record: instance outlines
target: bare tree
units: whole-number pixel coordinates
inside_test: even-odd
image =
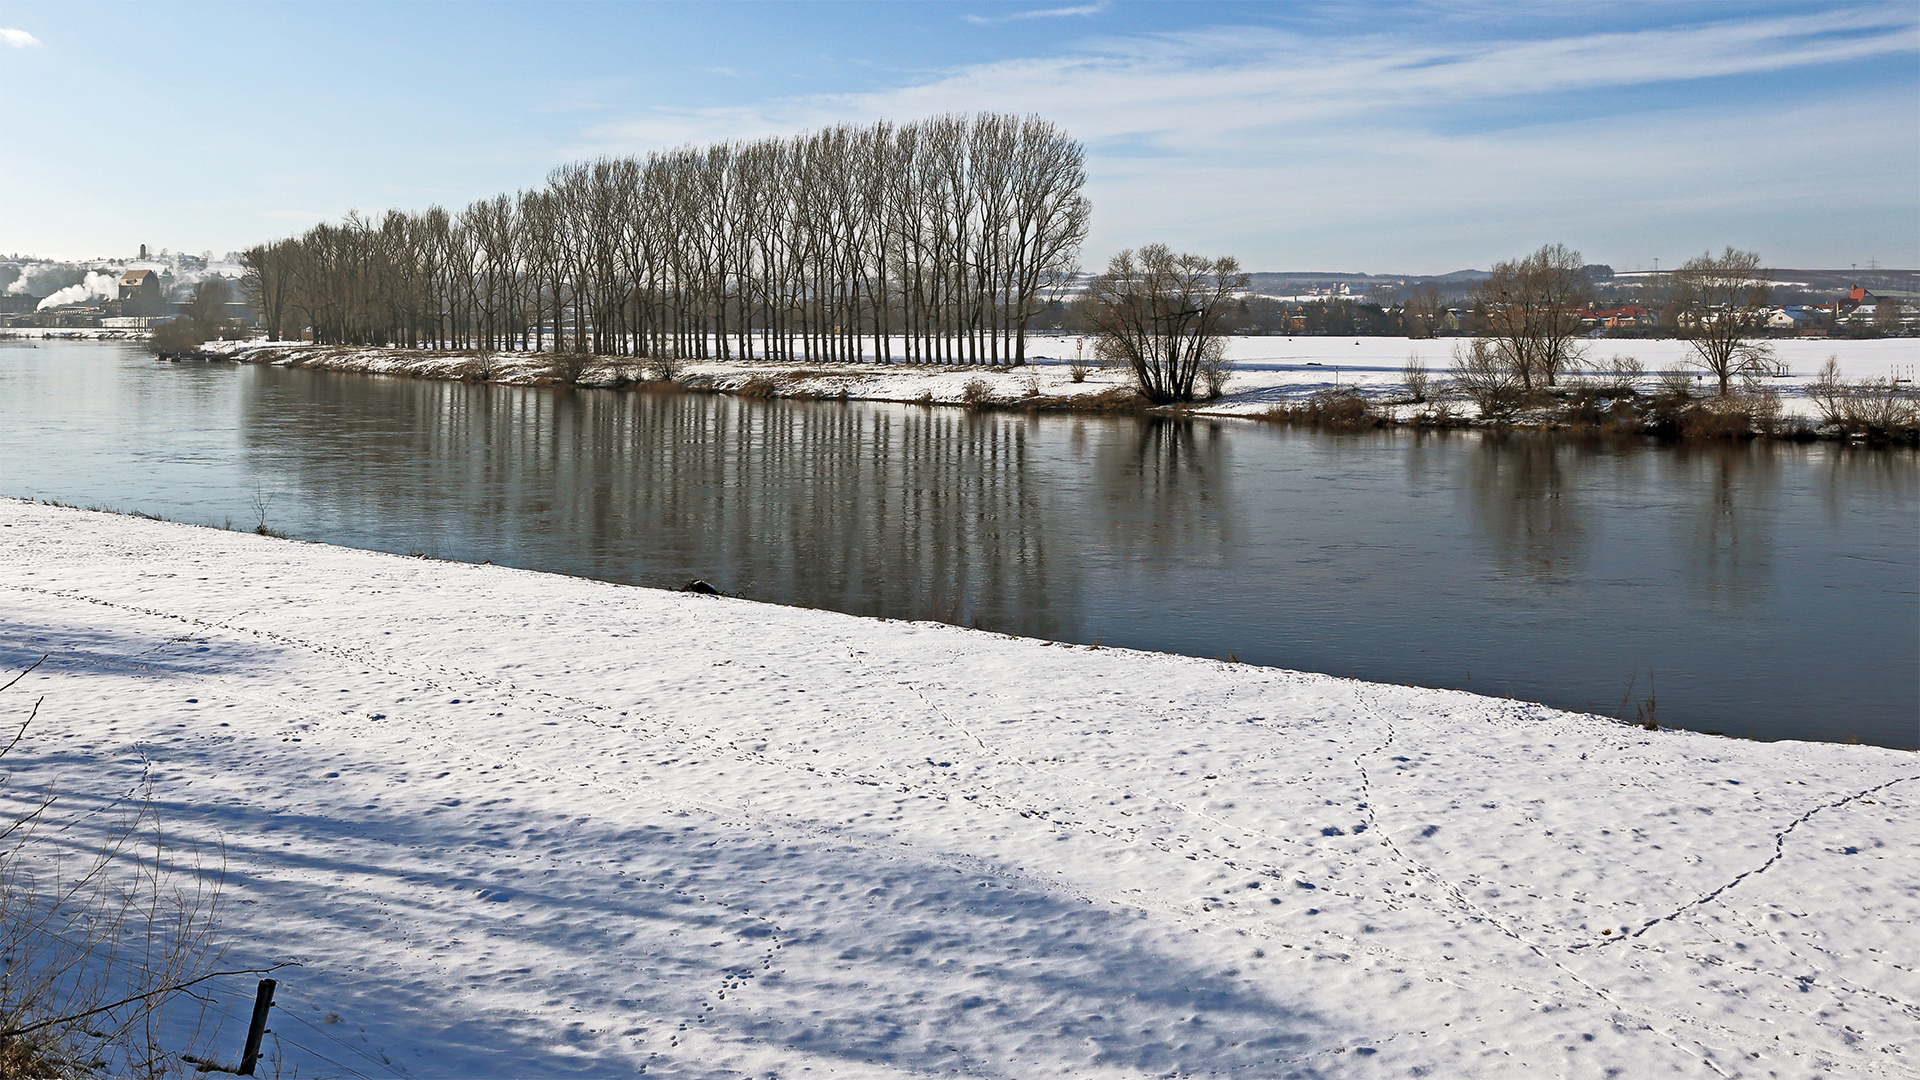
[[[1591,295],[1590,281],[1582,271],[1581,253],[1552,243],[1521,259],[1496,263],[1489,277],[1476,286],[1475,297],[1484,310],[1484,333],[1493,348],[1493,355],[1514,373],[1524,391],[1552,386],[1573,357],[1573,340],[1580,327],[1580,311]]]
[[[1076,254],[1087,233],[1091,204],[1079,193],[1085,182],[1084,148],[1051,123],[1035,115],[1023,121],[1013,185],[1011,299],[1016,328],[1016,362],[1025,363],[1025,339],[1028,322],[1077,273]]]
[[[1442,309],[1442,299],[1438,286],[1431,282],[1417,287],[1409,294],[1402,307],[1402,317],[1406,335],[1414,339],[1434,338],[1438,317]]]
[[[1887,296],[1877,297],[1874,312],[1874,327],[1883,334],[1897,332],[1902,326],[1904,313],[1902,303],[1898,298]]]
[[[243,252],[241,261],[246,273],[242,279],[242,288],[271,339],[280,340],[295,277],[293,261],[296,256],[295,240],[280,240],[271,245],[257,245]]]
[[[1693,363],[1715,377],[1722,397],[1729,392],[1733,378],[1768,372],[1773,350],[1764,338],[1771,288],[1758,253],[1727,248],[1718,258],[1707,252],[1686,262],[1672,276],[1680,312],[1680,332],[1693,349]]]
[[[213,337],[227,323],[226,306],[231,295],[231,287],[224,277],[210,276],[196,284],[187,307],[186,315],[200,326],[203,332]]]
[[[1115,254],[1104,273],[1089,284],[1088,307],[1098,356],[1107,361],[1124,364],[1131,370],[1140,394],[1157,403],[1194,400],[1196,379],[1222,360],[1221,322],[1233,297],[1246,288],[1247,280],[1235,259],[1173,253],[1166,245],[1156,244]]]
[[[1428,401],[1429,379],[1429,371],[1426,364],[1416,354],[1412,354],[1403,367],[1403,381],[1407,389],[1410,402],[1416,404]]]

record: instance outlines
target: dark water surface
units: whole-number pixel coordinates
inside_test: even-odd
[[[1655,687],[1661,722],[1730,734],[1920,746],[1920,461],[1913,452],[1782,445],[1649,446],[1536,437],[1392,432],[1336,436],[1253,424],[984,414],[918,407],[507,388],[233,366],[160,364],[115,343],[0,343],[0,492],[250,529],[263,502],[269,527],[308,540],[672,587],[699,576],[749,598],[871,615],[941,619],[1031,636],[1222,657],[1383,681],[1454,687],[1619,715]]]

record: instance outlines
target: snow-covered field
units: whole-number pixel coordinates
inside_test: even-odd
[[[267,1044],[280,1075],[1049,1076],[1920,1077],[1920,755],[1861,746],[1749,742],[1638,728],[1513,701],[625,587],[489,566],[442,563],[0,500],[0,665],[49,660],[0,702],[9,721],[44,695],[5,792],[51,783],[84,806],[130,789],[144,770],[176,836],[226,844],[226,927],[238,963],[291,959]],[[221,1049],[237,1052],[251,984],[227,987]]]
[[[1023,367],[948,366],[700,361],[686,363],[677,380],[689,386],[736,391],[757,380],[774,394],[901,402],[962,403],[975,380],[984,383],[985,399],[997,402],[1056,402],[1123,391],[1132,384],[1122,370],[1094,368],[1080,384],[1072,381],[1068,359],[1074,355],[1076,339],[1043,336],[1029,339],[1030,363]],[[1228,356],[1234,367],[1224,396],[1195,410],[1208,415],[1253,415],[1324,389],[1352,388],[1386,406],[1405,395],[1403,369],[1409,358],[1421,358],[1437,381],[1446,377],[1456,339],[1414,341],[1402,338],[1255,337],[1229,339]],[[1803,391],[1830,355],[1838,359],[1845,378],[1913,377],[1920,358],[1920,339],[1777,341],[1776,353],[1790,374],[1768,382],[1783,394],[1783,415],[1812,418],[1818,412]],[[249,354],[323,369],[434,378],[459,378],[475,364],[473,356],[377,349],[254,342],[209,343],[208,353],[244,358]],[[1656,386],[1658,371],[1689,368],[1687,342],[1677,340],[1598,340],[1583,342],[1587,370],[1604,370],[1615,356],[1633,356],[1644,366],[1646,388]],[[551,376],[552,358],[543,354],[491,353],[489,378],[500,383],[535,383]],[[586,373],[587,382],[645,378],[645,367],[637,363],[599,365]]]

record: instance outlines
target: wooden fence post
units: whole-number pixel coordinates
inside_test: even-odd
[[[262,1038],[266,1031],[266,1023],[277,983],[274,979],[260,979],[256,999],[242,1058],[236,1073],[242,1076],[252,1076],[259,1056]]]

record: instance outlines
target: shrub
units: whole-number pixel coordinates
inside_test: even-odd
[[[569,385],[578,383],[592,363],[592,356],[585,352],[571,351],[569,352],[557,352],[552,355],[549,366],[549,377],[555,381]]]
[[[1848,384],[1840,376],[1837,358],[1830,356],[1807,391],[1820,413],[1823,424],[1836,428],[1842,433],[1882,437],[1911,434],[1920,424],[1920,394],[1890,377],[1881,377]]]
[[[1231,363],[1225,357],[1224,343],[1217,338],[1204,344],[1200,364],[1200,376],[1206,400],[1215,400],[1223,395],[1225,386],[1232,374]]]
[[[962,391],[962,399],[969,407],[979,407],[985,405],[991,400],[992,390],[991,384],[983,378],[975,377],[965,384]]]
[[[654,357],[649,361],[649,369],[656,380],[668,382],[674,381],[684,370],[684,361],[676,355],[667,354]]]
[[[1779,429],[1782,408],[1780,394],[1771,387],[1757,383],[1748,387],[1742,396],[1756,433],[1771,436]]]
[[[1890,376],[1863,381],[1850,387],[1847,413],[1849,421],[1868,434],[1888,435],[1912,431],[1920,419],[1920,399],[1913,390],[1901,386]]]
[[[155,328],[149,339],[149,348],[157,355],[164,356],[191,352],[207,340],[207,335],[199,323],[187,317],[176,317]]]
[[[1630,395],[1636,392],[1638,382],[1644,375],[1643,365],[1635,357],[1615,355],[1611,359],[1607,367],[1599,372],[1596,382],[1599,389],[1611,396]]]
[[[1512,366],[1502,361],[1486,341],[1476,338],[1465,346],[1455,345],[1452,372],[1454,386],[1461,395],[1475,403],[1483,419],[1499,422],[1509,421],[1525,402],[1527,390],[1521,378]]]
[[[1699,378],[1693,373],[1683,369],[1670,369],[1659,374],[1659,392],[1666,396],[1687,400],[1692,400]]]
[[[1265,413],[1265,418],[1273,421],[1346,430],[1357,430],[1381,426],[1384,419],[1374,412],[1366,399],[1353,390],[1323,390],[1314,393],[1299,404],[1276,406]]]
[[[1806,391],[1820,413],[1824,424],[1842,426],[1848,411],[1846,401],[1847,389],[1840,377],[1837,355],[1830,355]]]
[[[1570,396],[1565,409],[1565,420],[1574,428],[1598,428],[1609,420],[1610,414],[1605,405],[1608,396],[1595,386],[1583,386],[1575,387]]]
[[[1408,359],[1403,369],[1403,380],[1408,390],[1408,402],[1416,405],[1428,401],[1429,381],[1429,374],[1427,366],[1416,354]]]
[[[1697,438],[1749,438],[1753,433],[1753,419],[1744,402],[1734,395],[1726,395],[1703,400],[1682,411],[1679,416],[1679,431],[1686,436]]]

